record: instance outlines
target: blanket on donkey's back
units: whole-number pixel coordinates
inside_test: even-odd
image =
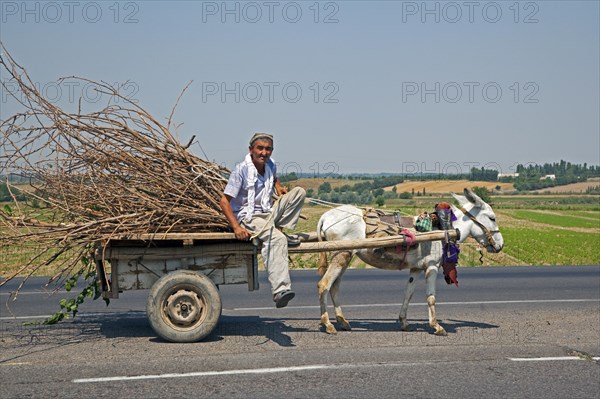
[[[414,249],[418,247],[418,243],[415,243],[415,218],[411,217],[400,217],[397,213],[393,214],[386,214],[382,211],[371,208],[366,208],[363,212],[363,218],[366,224],[366,238],[383,237],[397,235],[406,235],[406,243],[392,248],[383,248],[372,251],[384,257],[384,252],[389,251],[406,256],[407,251]],[[443,269],[444,277],[447,284],[454,284],[458,287],[457,272],[456,268],[458,261],[458,256],[460,252],[459,245],[454,242],[444,242],[443,255],[441,265]],[[433,227],[440,228],[442,224],[452,229],[452,221],[457,220],[452,212],[449,204],[445,203],[436,204],[436,211],[427,216],[432,216]]]
[[[410,217],[402,217],[397,214],[386,214],[379,210],[371,208],[366,208],[363,212],[363,218],[366,224],[366,237],[370,238],[402,235],[406,236],[406,244],[400,245],[395,248],[397,252],[404,251],[418,245],[415,240],[414,218]]]

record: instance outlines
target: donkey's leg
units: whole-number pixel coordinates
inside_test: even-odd
[[[347,266],[348,262],[344,262],[344,259],[350,260],[351,251],[343,251],[341,252],[336,252],[333,257],[325,274],[318,283],[319,298],[320,300],[321,315],[320,324],[324,326],[327,333],[332,334],[338,333],[337,331],[329,319],[329,316],[327,310],[327,295],[338,278]]]
[[[399,320],[401,327],[401,331],[409,331],[410,327],[407,321],[407,315],[408,307],[413,295],[419,275],[422,271],[419,269],[411,269],[405,290],[404,300],[400,311]]]
[[[429,314],[429,325],[435,329],[435,334],[444,336],[448,334],[443,327],[439,324],[436,318],[435,306],[436,302],[435,293],[436,295],[436,281],[438,270],[438,266],[430,265],[427,269],[425,273],[426,287],[426,295]]]
[[[352,256],[351,252],[345,251],[337,254],[336,257],[336,261],[338,261],[341,267],[341,271],[333,283],[330,290],[330,294],[335,311],[336,319],[340,326],[342,330],[350,331],[351,327],[348,321],[344,316],[342,311],[340,302],[338,300],[338,296],[341,282],[343,275],[347,268],[350,262]]]

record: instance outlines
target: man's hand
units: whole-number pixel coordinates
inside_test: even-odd
[[[280,196],[288,193],[288,189],[282,185],[281,186],[280,182],[279,179],[275,180],[275,185],[276,193]]]
[[[234,228],[234,233],[237,239],[243,241],[247,241],[251,238],[251,233],[247,230],[240,226],[236,226],[238,227]]]
[[[251,238],[251,233],[240,225],[237,220],[232,210],[230,202],[232,198],[224,193],[220,201],[220,205],[229,223],[232,228],[235,235],[238,240],[247,241]]]

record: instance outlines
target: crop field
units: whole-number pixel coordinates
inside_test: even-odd
[[[341,187],[345,185],[352,185],[360,182],[371,181],[371,180],[344,179],[321,178],[303,178],[289,182],[290,187],[296,187],[296,186],[304,188],[305,190],[312,189],[316,191],[321,184],[326,183],[330,183],[331,187],[334,188]]]
[[[537,190],[535,192],[544,193],[585,193],[587,189],[593,188],[599,186],[600,182],[596,179],[589,179],[588,181],[584,182],[575,183],[553,187]]]
[[[561,229],[545,229],[508,227],[502,229],[505,240],[505,253],[519,260],[524,264],[543,265],[600,264],[600,253],[598,249],[600,245],[600,236],[598,232],[590,233]]]
[[[405,192],[421,192],[425,189],[426,193],[451,193],[449,192],[461,193],[464,188],[472,188],[476,186],[485,187],[489,190],[494,190],[498,185],[502,191],[514,191],[513,185],[511,183],[507,183],[484,181],[454,180],[441,181],[433,180],[431,181],[409,181],[396,185],[396,189],[398,193]],[[392,186],[385,189],[388,190],[392,190]]]
[[[600,228],[600,213],[589,213],[589,216],[581,216],[581,213],[566,212],[556,213],[552,213],[540,211],[533,211],[518,210],[511,212],[504,212],[505,214],[509,214],[516,219],[532,221],[533,222],[546,224],[554,226],[563,227],[588,228]]]

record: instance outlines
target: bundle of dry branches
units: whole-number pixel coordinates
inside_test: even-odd
[[[30,178],[31,186],[26,196],[42,205],[41,209],[28,206],[15,198],[16,189],[5,179],[15,203],[0,212],[0,246],[33,243],[39,250],[8,279],[20,274],[30,275],[42,266],[54,263],[59,271],[55,278],[75,273],[93,244],[119,236],[168,232],[228,231],[227,221],[221,212],[218,202],[226,182],[228,172],[225,168],[193,155],[187,150],[192,143],[183,146],[171,131],[173,112],[164,126],[136,103],[119,94],[119,89],[103,83],[75,77],[65,78],[83,81],[111,99],[101,111],[82,114],[81,103],[77,112],[69,113],[43,98],[24,68],[18,65],[2,45],[3,53],[0,57],[0,66],[19,87],[20,95],[14,97],[25,109],[0,123],[0,175],[8,176],[16,174]]]

